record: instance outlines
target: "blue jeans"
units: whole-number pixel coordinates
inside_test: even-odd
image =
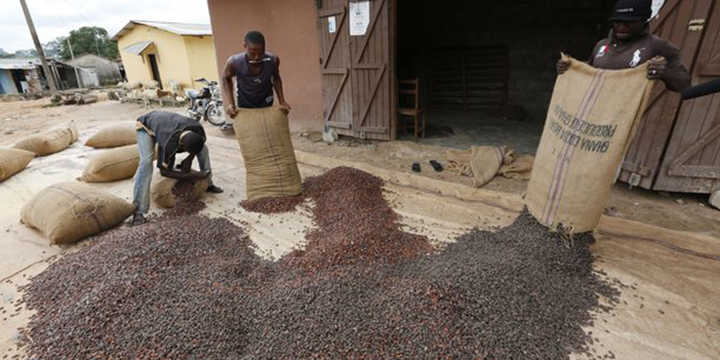
[[[148,213],[150,206],[150,189],[153,172],[153,162],[156,140],[142,128],[137,131],[137,141],[139,153],[139,165],[135,177],[135,182],[133,195],[134,199],[133,203],[137,206],[135,213],[144,215]],[[201,170],[206,170],[211,171],[211,167],[209,153],[207,146],[204,146],[203,150],[196,156]],[[208,186],[212,185],[212,174],[208,178]]]

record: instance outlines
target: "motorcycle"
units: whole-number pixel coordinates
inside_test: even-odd
[[[204,120],[215,126],[223,126],[226,124],[222,99],[220,89],[216,81],[209,81],[204,78],[194,80],[205,85],[202,90],[198,91],[194,90],[186,90],[186,94],[190,100],[190,106],[187,110],[188,115],[198,121]]]

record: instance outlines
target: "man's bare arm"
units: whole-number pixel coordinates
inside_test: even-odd
[[[280,61],[279,57],[276,57],[276,64],[273,79],[273,86],[275,91],[277,95],[278,100],[281,107],[285,113],[287,115],[291,109],[290,105],[286,101],[284,95],[282,79],[280,75],[280,71],[279,69],[280,65]]]
[[[237,111],[234,100],[233,79],[235,75],[235,71],[232,56],[227,61],[225,67],[223,71],[222,82],[222,94],[225,107],[226,114],[232,118],[236,117]]]

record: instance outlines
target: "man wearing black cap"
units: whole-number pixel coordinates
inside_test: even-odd
[[[206,138],[203,127],[195,120],[178,114],[161,111],[154,111],[139,117],[136,124],[137,132],[137,139],[140,162],[135,176],[134,203],[137,207],[131,224],[138,225],[145,222],[144,215],[148,212],[150,204],[150,188],[152,176],[152,164],[154,156],[155,145],[158,144],[158,160],[157,165],[162,176],[182,180],[191,180],[208,179],[208,186],[207,191],[213,193],[220,193],[224,191],[213,184],[212,179],[209,152],[205,144]],[[175,155],[184,152],[190,153],[186,159],[182,161],[179,167],[181,171],[174,171]],[[201,173],[190,173],[193,160],[197,155]]]
[[[690,75],[680,61],[679,49],[667,40],[660,38],[649,33],[648,22],[652,15],[652,0],[619,0],[616,4],[613,16],[609,19],[614,23],[608,38],[598,42],[593,51],[588,63],[596,68],[614,70],[633,68],[649,61],[648,78],[655,80],[662,80],[670,91],[678,92],[689,87],[691,83]],[[569,64],[561,60],[557,64],[557,73],[562,74],[568,70]]]

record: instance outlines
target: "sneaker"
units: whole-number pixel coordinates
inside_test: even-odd
[[[206,191],[210,193],[217,194],[219,194],[224,192],[224,190],[214,185],[212,185],[208,187]]]
[[[132,222],[132,226],[138,226],[146,223],[147,221],[145,217],[141,214],[135,214],[133,217]]]

